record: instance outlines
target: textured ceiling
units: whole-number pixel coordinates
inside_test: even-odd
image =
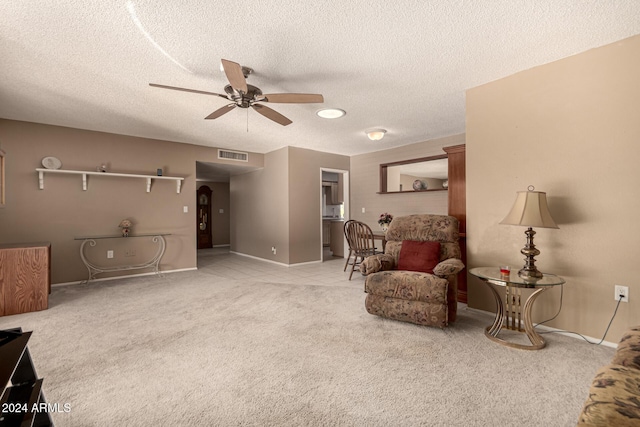
[[[398,0],[327,0],[323,1],[187,0],[182,1],[120,0],[9,0],[0,2],[0,117],[5,118],[263,153],[288,145],[348,155],[373,151],[465,132],[464,90],[521,71],[640,33],[640,2],[636,0],[532,0],[440,1]],[[283,128],[250,109],[237,109],[213,121],[203,118],[228,102],[221,98],[149,87],[150,82],[221,93],[227,81],[219,66],[222,57],[255,69],[248,82],[268,93],[295,92],[324,94],[325,104],[268,104],[294,122]],[[345,109],[348,115],[338,120],[321,119],[314,114],[321,106]],[[383,141],[368,141],[364,130],[379,127],[389,130]]]

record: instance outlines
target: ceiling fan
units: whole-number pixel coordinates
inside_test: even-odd
[[[251,68],[242,66],[238,63],[223,59],[221,63],[227,78],[230,84],[224,87],[225,95],[212,92],[183,88],[152,83],[148,84],[153,87],[218,96],[233,102],[216,110],[204,119],[215,119],[227,113],[237,107],[244,108],[252,108],[263,116],[284,126],[291,124],[291,120],[274,110],[259,103],[263,102],[276,103],[324,103],[323,96],[319,94],[285,93],[271,94],[263,94],[258,87],[247,84],[246,79],[253,71]]]

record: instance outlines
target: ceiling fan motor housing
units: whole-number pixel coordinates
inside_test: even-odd
[[[253,69],[249,67],[243,66],[241,66],[241,69],[243,74],[245,78],[245,79],[249,77],[249,75],[253,73]]]
[[[263,93],[259,88],[252,85],[247,84],[247,93],[243,94],[237,91],[230,85],[226,85],[224,89],[230,100],[234,101],[238,107],[243,108],[249,108],[254,102],[258,102]]]

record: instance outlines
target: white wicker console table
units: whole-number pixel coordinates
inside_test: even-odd
[[[89,273],[88,279],[82,282],[85,284],[95,279],[97,274],[111,272],[152,268],[155,273],[160,275],[159,267],[160,261],[164,254],[166,246],[165,236],[171,235],[167,233],[154,233],[152,234],[137,234],[126,237],[114,235],[108,236],[91,236],[75,237],[74,240],[83,240],[80,249],[80,256]],[[105,266],[101,266],[89,260],[86,251],[87,247],[96,247],[97,240],[114,239],[130,239],[143,238],[150,237],[152,242],[158,245],[157,251],[153,257],[147,261],[141,263],[128,265]]]

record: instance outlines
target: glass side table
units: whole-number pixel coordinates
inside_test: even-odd
[[[539,279],[521,278],[515,271],[507,275],[501,273],[498,267],[479,267],[473,268],[468,272],[483,281],[491,290],[496,302],[496,314],[493,324],[485,328],[485,335],[491,340],[510,347],[529,350],[537,350],[545,347],[546,343],[542,336],[537,333],[534,329],[531,317],[532,306],[539,295],[552,287],[564,284],[565,280],[557,275],[545,274]],[[498,335],[503,328],[526,333],[531,344],[519,344],[502,339]],[[522,289],[528,289],[534,289],[522,306]],[[499,287],[505,287],[504,303],[497,289]]]
[[[126,237],[119,235],[89,236],[75,237],[74,240],[81,240],[83,241],[80,247],[80,257],[85,266],[88,270],[89,276],[86,281],[80,283],[87,284],[92,280],[96,279],[96,274],[110,272],[151,268],[157,275],[161,276],[159,265],[165,251],[166,245],[166,241],[164,236],[170,236],[170,233],[148,233],[146,234],[140,234],[130,235]],[[87,250],[88,246],[95,247],[97,243],[96,241],[108,239],[123,239],[127,242],[130,242],[137,238],[143,238],[150,237],[152,242],[158,246],[155,255],[150,259],[138,264],[120,265],[102,266],[90,261],[87,255]]]

